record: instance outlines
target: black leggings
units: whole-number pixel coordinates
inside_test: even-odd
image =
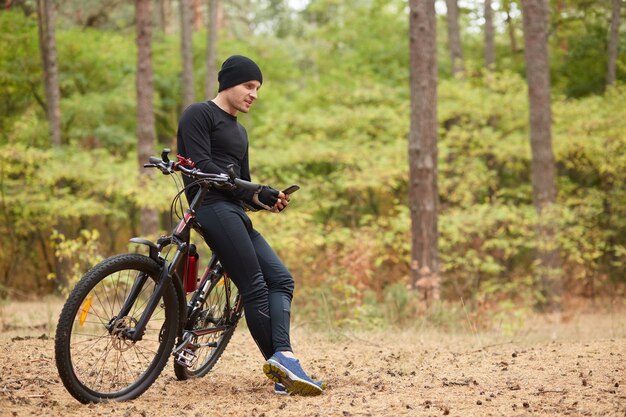
[[[205,240],[217,255],[226,271],[237,287],[243,299],[246,321],[251,334],[266,359],[278,351],[292,351],[290,343],[290,311],[294,288],[294,281],[290,273],[260,233],[252,228],[252,223],[241,206],[229,201],[215,201],[198,209],[196,219],[202,227]]]

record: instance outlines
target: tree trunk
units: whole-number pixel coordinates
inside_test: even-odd
[[[228,19],[226,14],[224,10],[224,2],[222,1],[218,1],[217,4],[217,27],[218,31],[219,31],[227,27],[228,23]]]
[[[559,309],[562,286],[559,269],[560,265],[559,255],[554,243],[555,226],[548,221],[544,221],[542,215],[556,200],[555,168],[551,142],[551,107],[547,29],[548,17],[546,0],[522,0],[526,69],[530,111],[530,138],[532,154],[532,173],[533,201],[539,217],[538,237],[539,241],[540,280],[545,297],[545,307],[552,309]]]
[[[51,144],[56,147],[61,145],[61,123],[60,100],[60,90],[58,80],[58,73],[56,49],[54,5],[53,0],[37,0],[38,33],[40,49],[44,73],[44,81],[46,100],[46,110]],[[54,260],[55,286],[58,291],[68,287],[68,277],[70,266],[67,259],[55,255]],[[69,230],[68,221],[60,216],[56,222],[55,227],[59,233],[69,237]],[[63,186],[65,181],[61,180],[58,186]]]
[[[438,240],[437,218],[438,200],[437,171],[437,99],[436,18],[433,0],[410,0],[410,70],[411,114],[408,153],[409,159],[409,199],[412,227],[412,241],[411,274],[413,288],[420,288],[423,292],[426,302],[439,299]]]
[[[217,77],[217,68],[216,55],[218,28],[218,6],[219,0],[209,0],[209,24],[207,50],[207,61],[206,84],[206,98],[210,99],[214,97],[216,93]]]
[[[503,3],[505,9],[506,15],[506,21],[508,32],[510,43],[511,52],[514,54],[518,52],[518,48],[515,31],[515,26],[512,19],[510,11],[510,0]]]
[[[160,17],[159,20],[160,28],[161,32],[167,35],[172,34],[171,20],[170,16],[172,11],[171,0],[159,0],[158,5],[159,8],[158,13]]]
[[[202,4],[202,0],[193,0],[192,4],[193,16],[193,26],[194,30],[198,31],[202,29],[204,25],[203,10]]]
[[[52,0],[37,0],[37,10],[39,33],[39,42],[44,72],[44,80],[46,99],[46,110],[50,137],[52,145],[57,146],[61,145],[61,123],[60,100],[60,92],[58,80],[58,75],[55,32],[55,28],[54,5]]]
[[[187,107],[194,102],[193,50],[192,49],[192,19],[191,0],[180,0],[181,22],[181,44],[183,68],[182,74],[183,100],[183,109]]]
[[[489,70],[493,70],[495,66],[495,57],[494,38],[493,17],[492,4],[491,0],[485,0],[484,7],[485,29],[484,27],[485,43],[485,67]]]
[[[138,146],[139,179],[142,186],[148,183],[153,171],[142,168],[143,164],[147,162],[148,158],[155,153],[154,145],[155,137],[153,102],[153,79],[151,49],[151,21],[150,0],[136,0],[136,16],[137,48],[138,52],[136,80],[137,98],[137,124]],[[157,232],[158,226],[157,210],[151,208],[140,208],[141,235],[148,236],[153,235]]]
[[[618,52],[619,33],[621,0],[612,0],[612,13],[609,42],[608,55],[608,63],[606,85],[611,85],[615,83],[616,79],[616,64]]]
[[[165,24],[167,17],[164,8],[164,4],[165,0],[157,0],[155,6],[156,10],[155,14],[156,22],[155,27],[158,32],[165,34]]]
[[[448,45],[451,57],[451,66],[452,74],[456,75],[464,71],[464,66],[462,48],[460,37],[459,20],[459,14],[457,0],[446,0],[447,8],[448,43]]]

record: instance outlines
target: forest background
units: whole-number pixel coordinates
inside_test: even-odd
[[[295,183],[301,186],[288,211],[279,215],[252,214],[255,225],[267,237],[297,279],[296,320],[335,325],[405,323],[420,317],[450,327],[470,313],[478,323],[506,322],[515,327],[542,299],[536,276],[537,216],[532,200],[528,104],[520,6],[517,1],[494,1],[495,65],[487,70],[484,60],[483,1],[459,1],[464,71],[453,76],[447,41],[446,2],[437,1],[439,242],[441,302],[426,308],[419,290],[409,290],[411,235],[408,195],[407,141],[410,124],[408,4],[401,0],[314,0],[307,2],[232,0],[223,2],[216,65],[234,53],[252,57],[263,69],[264,83],[253,111],[238,118],[250,134],[252,179],[280,188]],[[35,1],[7,1],[0,18],[0,297],[16,298],[61,291],[59,283],[74,282],[94,262],[121,251],[134,250],[127,239],[140,234],[140,212],[144,207],[159,209],[161,234],[170,229],[170,202],[177,189],[169,178],[155,175],[150,185],[140,184],[137,165],[136,71],[137,61],[133,3],[113,1],[65,1],[56,3],[56,41],[61,99],[61,144],[53,147],[48,130]],[[546,216],[553,217],[563,273],[564,302],[583,299],[600,300],[601,305],[624,305],[626,280],[626,56],[618,54],[615,84],[606,88],[611,1],[550,0],[549,45],[552,88],[552,139],[557,173],[557,203]],[[173,0],[166,20],[154,9],[152,48],[156,150],[175,147],[177,120],[184,108],[183,97],[179,4]],[[204,84],[207,55],[207,7],[202,3],[193,36],[194,100],[207,100]],[[69,275],[62,279],[55,272],[64,264]],[[620,49],[626,45],[624,31],[620,31]],[[201,245],[201,258],[208,259],[208,249]]]

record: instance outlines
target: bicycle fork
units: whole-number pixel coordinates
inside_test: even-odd
[[[131,328],[127,328],[122,331],[122,337],[127,340],[134,342],[142,340],[147,324],[159,303],[159,301],[165,292],[172,279],[172,274],[178,264],[182,258],[184,252],[179,248],[172,260],[171,265],[163,258],[159,277],[155,288],[152,294],[148,300],[144,310],[136,324]],[[112,317],[106,327],[111,335],[116,328],[117,323],[127,317],[150,276],[145,273],[140,273],[135,280],[129,294],[117,315]]]

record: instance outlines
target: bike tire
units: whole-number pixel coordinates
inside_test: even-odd
[[[156,286],[161,269],[157,262],[144,255],[129,253],[114,256],[103,261],[86,273],[71,292],[61,312],[55,338],[55,359],[60,378],[71,395],[83,404],[113,400],[122,401],[134,399],[147,390],[160,374],[170,356],[177,333],[179,307],[173,283],[167,287],[148,323],[142,339],[134,343],[123,336],[123,332],[133,326],[141,316],[146,303]],[[136,277],[143,273],[149,277],[127,316],[114,320],[114,316],[119,312]],[[104,326],[115,324],[111,330]]]
[[[222,331],[194,338],[193,342],[199,344],[213,342],[217,345],[213,347],[205,346],[194,350],[198,355],[198,360],[193,366],[187,367],[174,361],[174,368],[177,379],[184,380],[203,377],[215,366],[231,339],[235,331],[241,315],[242,303],[236,287],[230,279],[222,274],[213,279],[205,300],[201,308],[203,313],[195,321],[189,330],[210,327],[209,322],[215,326],[226,324],[227,328]],[[229,303],[226,303],[226,296],[230,291]]]

